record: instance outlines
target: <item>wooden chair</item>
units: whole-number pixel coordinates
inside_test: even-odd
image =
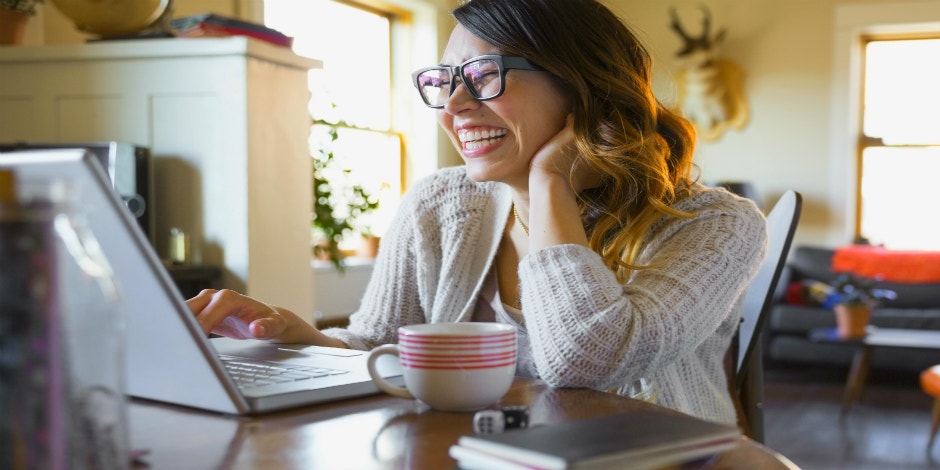
[[[923,391],[927,394],[934,397],[932,413],[932,423],[930,435],[928,442],[928,448],[931,447],[935,439],[940,423],[940,365],[935,365],[923,371],[920,375],[920,384]]]
[[[768,250],[756,276],[747,290],[741,309],[741,323],[737,334],[732,343],[726,363],[729,373],[729,386],[739,414],[739,424],[747,435],[758,442],[763,442],[763,415],[762,410],[763,388],[763,376],[762,351],[760,337],[765,318],[773,300],[777,283],[786,261],[802,208],[802,196],[797,192],[788,189],[780,198],[767,216]]]

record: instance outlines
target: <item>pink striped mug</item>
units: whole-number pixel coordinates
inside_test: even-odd
[[[433,323],[404,326],[398,329],[398,344],[389,344],[377,347],[370,352],[368,368],[373,380],[380,389],[394,396],[419,400],[439,411],[473,411],[485,408],[499,401],[507,392],[515,375],[517,352],[516,329],[508,324],[481,322],[461,322],[457,323]],[[376,370],[376,359],[385,354],[397,355],[402,365],[405,387],[399,387],[388,382]]]

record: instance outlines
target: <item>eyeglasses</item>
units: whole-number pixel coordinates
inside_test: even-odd
[[[466,86],[469,93],[475,100],[482,101],[490,100],[501,96],[505,89],[505,75],[509,69],[541,71],[545,70],[520,57],[493,55],[485,55],[472,58],[457,66],[434,66],[421,69],[413,73],[413,81],[421,97],[427,106],[433,108],[442,108],[447,100],[454,92],[457,82],[454,77],[458,77]]]

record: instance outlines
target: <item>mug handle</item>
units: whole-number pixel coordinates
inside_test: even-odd
[[[406,388],[397,386],[392,384],[379,374],[376,368],[376,364],[377,360],[381,355],[388,354],[399,356],[399,350],[397,345],[393,344],[386,344],[375,348],[370,351],[367,362],[368,371],[371,377],[379,389],[391,395],[402,398],[411,399],[415,398]]]

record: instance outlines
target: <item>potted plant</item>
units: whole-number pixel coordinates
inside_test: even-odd
[[[36,6],[45,0],[0,0],[0,44],[4,44],[9,45],[22,43],[26,25],[29,17],[36,14]]]
[[[378,202],[363,187],[345,180],[350,170],[334,168],[335,158],[331,144],[337,140],[339,135],[337,126],[344,126],[345,122],[332,123],[316,119],[313,123],[325,127],[329,142],[320,145],[317,152],[313,156],[313,194],[314,206],[312,226],[314,235],[313,253],[315,257],[331,261],[341,273],[344,269],[344,254],[338,246],[343,237],[355,231],[367,236],[371,234],[368,227],[357,224],[357,218],[378,208]]]
[[[877,279],[869,279],[857,277],[850,273],[843,273],[832,283],[832,289],[827,300],[827,304],[831,305],[836,317],[837,327],[839,337],[847,339],[864,337],[870,320],[872,309],[884,300],[891,300],[896,298],[896,293],[892,290],[876,288]]]

